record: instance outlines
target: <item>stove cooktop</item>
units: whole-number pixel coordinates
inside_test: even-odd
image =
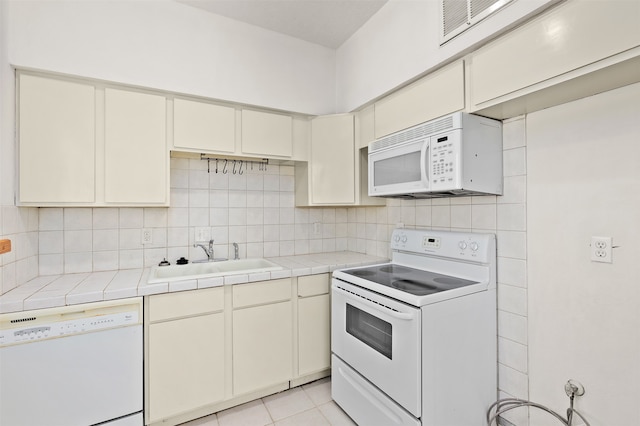
[[[478,282],[431,272],[391,263],[342,271],[343,273],[357,277],[399,290],[417,296],[423,296],[467,286],[479,283]]]

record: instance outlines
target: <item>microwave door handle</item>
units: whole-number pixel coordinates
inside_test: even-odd
[[[423,145],[421,151],[421,165],[420,163],[422,180],[426,188],[429,188],[429,179],[428,166],[430,147],[430,143],[428,139]]]

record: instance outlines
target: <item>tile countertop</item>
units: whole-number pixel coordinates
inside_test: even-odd
[[[40,276],[0,296],[0,313],[15,312],[139,296],[228,285],[331,272],[336,269],[381,263],[389,259],[348,251],[268,258],[271,261],[283,267],[282,270],[249,274],[233,274],[210,278],[182,280],[149,284],[147,281],[151,268],[108,271],[101,272]]]

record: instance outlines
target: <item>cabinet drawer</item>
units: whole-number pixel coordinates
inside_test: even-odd
[[[329,274],[317,274],[319,275],[302,276],[298,278],[298,297],[306,297],[318,295],[325,294],[329,293]]]
[[[150,312],[150,322],[160,321],[187,316],[192,316],[224,310],[224,287],[218,287],[216,288],[165,294],[150,296],[149,306]]]
[[[233,308],[238,308],[290,300],[291,298],[291,278],[284,279],[237,285],[233,287]]]

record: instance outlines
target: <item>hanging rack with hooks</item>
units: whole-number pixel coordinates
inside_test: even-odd
[[[252,172],[254,169],[254,164],[256,164],[259,171],[265,172],[269,163],[269,159],[264,158],[262,159],[249,159],[241,157],[212,156],[205,154],[201,154],[199,159],[207,161],[207,172],[212,173],[212,164],[213,160],[215,163],[213,171],[217,174],[219,172],[225,174],[230,172],[235,175],[243,175],[249,166]]]

